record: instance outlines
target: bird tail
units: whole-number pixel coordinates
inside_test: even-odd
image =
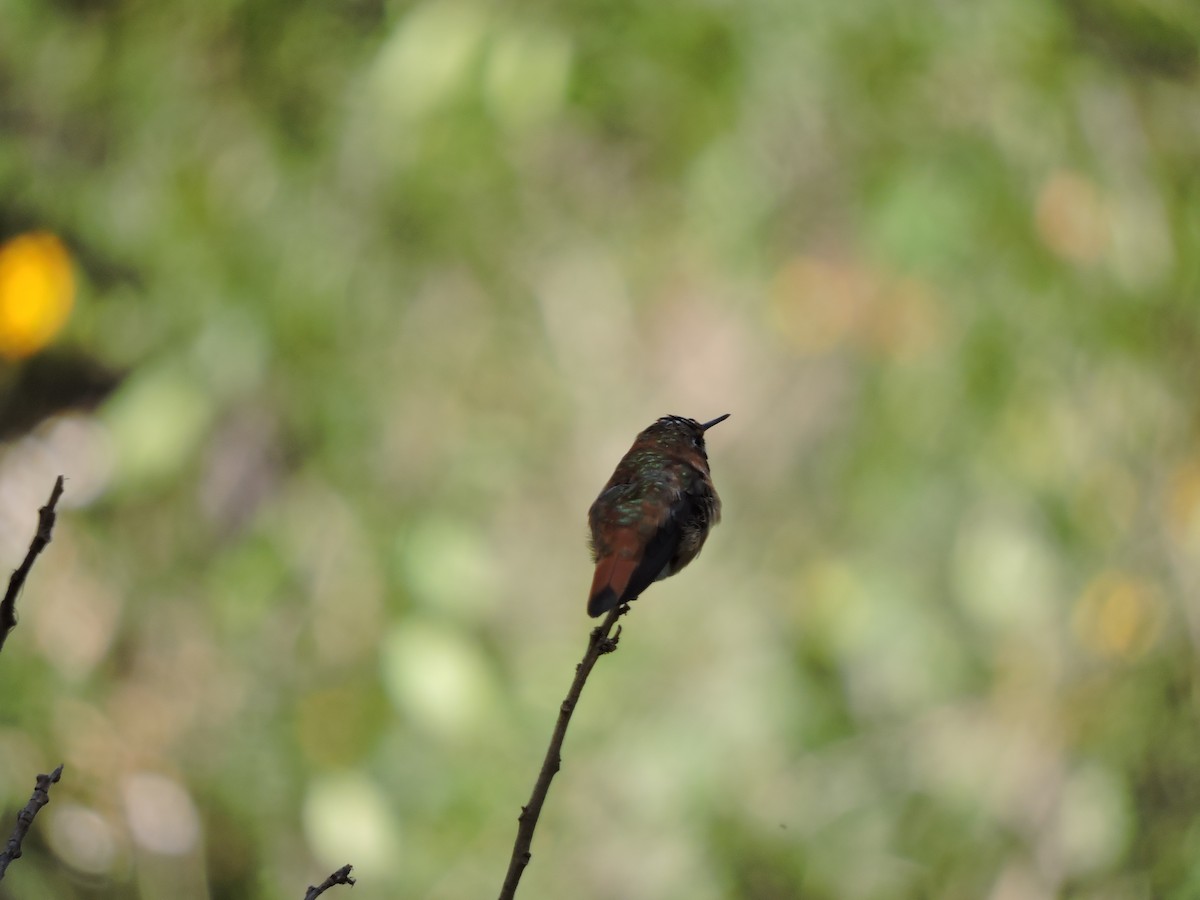
[[[597,561],[587,609],[589,616],[597,617],[610,610],[619,604],[636,567],[636,560],[623,558],[616,554],[612,554]]]

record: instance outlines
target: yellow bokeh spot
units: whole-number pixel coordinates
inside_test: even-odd
[[[788,261],[771,282],[768,313],[771,326],[802,355],[819,355],[845,348],[866,350],[895,360],[918,357],[938,343],[939,321],[931,289],[921,282],[874,270],[860,262],[827,260],[803,256]]]
[[[801,353],[820,354],[837,349],[860,332],[868,320],[875,284],[866,272],[858,267],[806,257],[792,259],[776,276],[770,292],[773,324]]]
[[[1037,231],[1044,245],[1058,257],[1074,263],[1089,264],[1099,261],[1109,252],[1111,244],[1109,206],[1096,184],[1076,172],[1056,171],[1043,183],[1037,197],[1034,218]]]
[[[70,255],[59,238],[49,232],[32,232],[17,236],[0,247],[0,355],[10,359],[20,359],[30,356],[48,344],[60,331],[66,322],[74,302],[75,282]]]
[[[1133,659],[1142,655],[1153,645],[1160,633],[1163,622],[1162,600],[1156,588],[1143,581],[1122,573],[1106,573],[1097,578],[1084,590],[1076,604],[1073,617],[1074,629],[1081,642],[1097,655],[1110,658]]]

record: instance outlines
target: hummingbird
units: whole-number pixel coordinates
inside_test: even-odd
[[[591,618],[637,598],[652,582],[674,575],[698,555],[713,525],[719,521],[721,504],[712,482],[705,445],[705,431],[730,417],[728,413],[705,423],[675,415],[662,417],[640,433],[588,512],[592,553],[596,566],[587,609]]]

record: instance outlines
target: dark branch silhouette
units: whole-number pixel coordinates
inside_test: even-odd
[[[331,887],[341,884],[347,884],[351,886],[355,885],[355,879],[349,876],[353,865],[347,864],[333,873],[320,885],[308,887],[304,900],[314,900]]]
[[[0,880],[2,880],[11,861],[22,856],[22,842],[39,810],[49,802],[49,786],[59,781],[63,768],[61,764],[52,773],[38,775],[35,789],[28,803],[17,816],[17,823],[3,852],[0,852]]]
[[[532,856],[530,849],[533,836],[551,781],[561,766],[561,749],[567,728],[587,678],[600,656],[614,651],[617,647],[621,631],[619,626],[612,632],[617,620],[630,610],[628,604],[621,604],[612,609],[602,623],[591,631],[588,646],[582,661],[577,665],[575,676],[566,698],[561,705],[558,717],[546,755],[529,800],[518,818],[518,830],[506,876],[498,900],[512,900],[524,870]]]
[[[60,475],[57,479],[47,504],[39,509],[37,530],[24,560],[11,576],[6,594],[0,604],[0,650],[2,650],[8,635],[17,623],[15,607],[17,597],[37,557],[51,540],[51,536],[56,517],[55,507],[64,490],[64,478]]]

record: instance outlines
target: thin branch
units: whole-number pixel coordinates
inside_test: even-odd
[[[59,782],[63,767],[61,763],[51,774],[38,775],[35,789],[27,805],[17,816],[17,823],[4,851],[0,853],[0,880],[2,880],[10,862],[22,855],[22,842],[39,810],[49,802],[49,785]]]
[[[611,633],[618,619],[630,610],[628,604],[621,604],[611,610],[605,620],[591,632],[587,649],[582,660],[577,666],[575,676],[566,698],[561,705],[558,717],[547,752],[528,804],[524,806],[518,819],[518,830],[506,876],[498,900],[513,900],[521,877],[532,856],[530,849],[533,836],[551,781],[561,766],[561,749],[567,728],[588,676],[600,656],[614,651],[617,647],[621,631],[620,625]]]
[[[17,623],[15,608],[16,600],[37,557],[49,542],[56,517],[55,507],[64,490],[64,478],[60,475],[57,479],[47,504],[39,509],[38,527],[25,558],[19,567],[12,573],[6,594],[0,604],[0,650],[2,650],[8,635]]]
[[[331,887],[341,884],[347,884],[351,886],[355,885],[355,879],[349,876],[353,865],[347,864],[333,873],[319,886],[310,886],[307,891],[304,900],[314,900]]]

